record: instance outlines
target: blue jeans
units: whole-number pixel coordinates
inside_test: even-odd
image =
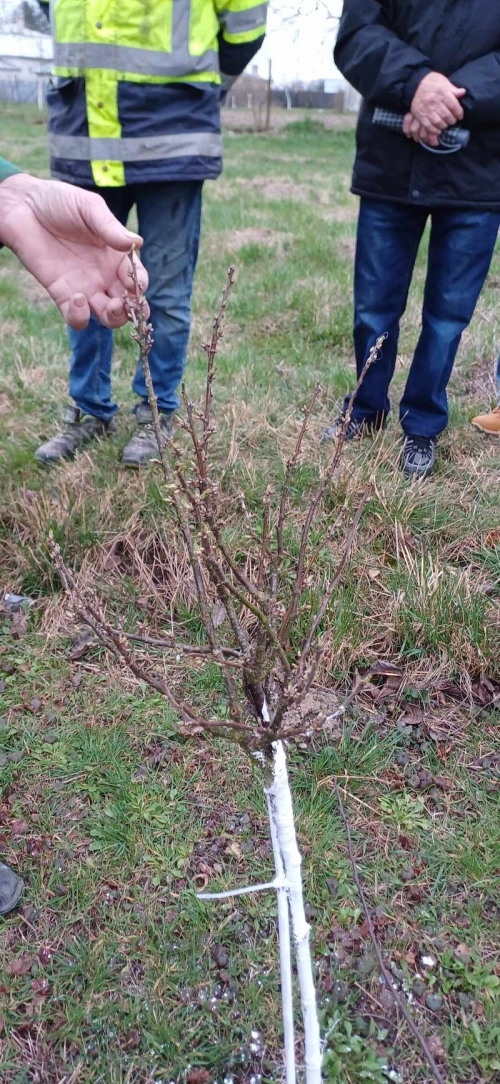
[[[412,436],[435,437],[446,427],[448,420],[447,387],[462,334],[471,319],[489,268],[500,224],[500,213],[440,208],[435,209],[361,199],[358,225],[354,297],[355,313],[354,340],[358,376],[378,336],[386,334],[381,356],[370,368],[357,395],[353,410],[353,418],[375,426],[382,425],[390,410],[388,393],[396,362],[400,320],[404,312],[419,246],[429,215],[432,219],[421,331],[400,406],[400,422],[405,433]]]
[[[153,383],[160,411],[171,412],[180,404],[176,392],[181,381],[185,363],[190,326],[191,293],[200,237],[202,181],[179,182],[151,183],[99,190],[114,215],[125,225],[133,204],[137,206],[139,230],[144,239],[141,258],[149,274],[148,300],[150,307],[154,341],[149,360]],[[93,317],[84,331],[68,330],[71,353],[69,384],[70,396],[83,412],[108,421],[118,409],[111,396],[111,370],[114,332],[101,326]],[[140,361],[131,387],[143,402],[147,402],[147,393]]]

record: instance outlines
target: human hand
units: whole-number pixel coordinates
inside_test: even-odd
[[[439,135],[431,134],[411,113],[407,113],[404,118],[403,125],[404,135],[418,143],[424,143],[428,146],[436,148],[439,144]]]
[[[106,327],[115,328],[127,323],[124,293],[133,294],[128,252],[132,246],[141,247],[142,239],[122,226],[114,217],[101,196],[69,184],[36,178],[20,173],[7,178],[0,185],[0,241],[12,249],[27,269],[47,290],[69,325],[77,329],[84,329],[93,313]],[[147,288],[147,272],[137,260],[141,287]]]
[[[460,100],[466,92],[466,88],[458,88],[445,76],[437,72],[431,72],[422,79],[414,95],[410,108],[411,115],[420,125],[425,132],[424,141],[430,143],[431,138],[436,139],[442,131],[462,120],[464,115]]]

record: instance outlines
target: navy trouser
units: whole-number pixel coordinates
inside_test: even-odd
[[[447,387],[462,334],[469,323],[488,272],[500,224],[500,213],[476,210],[417,207],[362,198],[360,206],[357,240],[354,299],[355,311],[354,340],[358,376],[378,336],[386,334],[381,357],[370,368],[357,395],[353,410],[354,419],[381,424],[390,410],[389,387],[396,364],[400,320],[404,312],[418,250],[427,220],[432,219],[421,331],[400,406],[400,421],[405,434],[414,436],[435,437],[446,427],[448,420]]]
[[[137,208],[139,232],[145,241],[140,255],[149,275],[148,301],[150,307],[154,341],[149,360],[153,382],[160,411],[171,412],[179,405],[177,389],[181,381],[185,363],[190,326],[191,295],[200,237],[202,181],[185,181],[181,182],[149,183],[118,188],[96,188],[119,221],[125,225],[134,203]],[[118,409],[111,396],[111,373],[113,342],[113,332],[105,328],[94,317],[84,331],[68,330],[71,352],[69,387],[71,397],[83,412],[108,421]],[[147,402],[147,393],[140,361],[131,387],[140,400]]]

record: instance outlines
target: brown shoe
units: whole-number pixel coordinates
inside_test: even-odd
[[[38,461],[46,465],[52,464],[67,458],[72,458],[79,448],[93,440],[110,436],[115,432],[115,423],[112,418],[108,423],[91,415],[85,415],[75,406],[70,404],[66,407],[63,418],[65,424],[63,429],[36,450],[35,455]]]
[[[476,416],[478,417],[473,418],[471,424],[486,434],[496,436],[500,436],[500,405],[499,405],[487,414]]]

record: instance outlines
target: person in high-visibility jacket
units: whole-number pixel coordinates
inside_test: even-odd
[[[96,190],[102,195],[115,216],[125,224],[134,204],[144,245],[141,255],[149,275],[148,301],[155,335],[149,362],[163,426],[170,433],[185,361],[189,333],[191,292],[198,251],[203,181],[218,177],[222,167],[220,104],[225,89],[241,73],[263,43],[268,3],[250,0],[122,0],[119,5],[108,0],[50,0],[50,15],[54,44],[54,80],[48,94],[51,173],[54,178]],[[69,390],[72,403],[66,408],[64,429],[37,450],[37,458],[46,464],[73,454],[84,442],[113,433],[116,408],[111,392],[112,333],[92,320],[85,331],[69,331],[71,352]],[[139,400],[134,408],[137,428],[123,452],[123,463],[138,467],[158,454],[142,370],[139,363],[132,386]]]

